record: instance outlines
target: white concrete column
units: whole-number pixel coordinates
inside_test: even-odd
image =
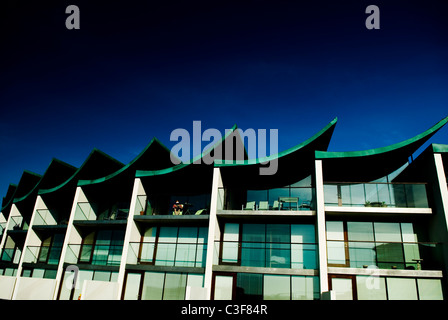
[[[214,257],[219,253],[215,251],[215,240],[220,238],[220,232],[218,223],[217,218],[218,202],[219,196],[219,188],[222,187],[222,182],[221,173],[219,168],[214,168],[213,176],[212,189],[210,210],[209,225],[208,238],[207,251],[205,273],[204,284],[204,288],[208,289],[208,299],[210,299],[211,291],[212,275],[212,271],[213,265],[215,261]]]
[[[40,209],[47,209],[47,208],[41,196],[37,196],[31,217],[29,227],[26,236],[22,252],[18,266],[17,273],[17,280],[15,288],[12,299],[15,300],[17,297],[18,289],[20,285],[21,274],[23,269],[22,265],[24,261],[25,256],[27,252],[27,246],[40,246],[42,242],[32,228],[37,210]]]
[[[438,181],[438,186],[440,191],[441,201],[444,213],[446,226],[446,230],[448,230],[448,189],[447,182],[445,174],[443,162],[441,154],[434,154],[435,164]]]
[[[77,204],[80,200],[81,197],[85,198],[84,194],[81,187],[77,187],[73,202],[69,220],[67,227],[66,235],[65,236],[63,245],[58,266],[56,278],[56,287],[54,295],[53,300],[56,300],[59,290],[60,284],[64,275],[63,271],[65,271],[63,267],[69,243],[73,243],[74,239],[78,240],[81,244],[81,237],[76,230],[73,224],[74,219],[77,206]]]
[[[324,196],[323,175],[322,164],[322,160],[315,160],[315,168],[316,190],[316,200],[317,230],[318,256],[319,268],[319,275],[320,289],[321,295],[329,290],[328,281],[327,256],[326,231],[325,207]]]
[[[140,178],[135,178],[134,184],[130,206],[127,222],[126,230],[123,247],[120,266],[119,271],[117,282],[118,282],[118,290],[116,299],[120,300],[122,295],[123,289],[124,280],[129,249],[131,240],[136,237],[140,239],[140,235],[134,220],[134,216],[136,211],[136,207],[139,195],[145,194],[143,186],[141,182]]]

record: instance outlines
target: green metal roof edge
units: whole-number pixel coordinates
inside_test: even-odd
[[[208,154],[220,144],[224,142],[227,137],[234,133],[237,128],[236,123],[231,129],[227,130],[226,134],[218,141],[216,142],[210,147],[206,150],[189,161],[190,162],[181,163],[175,166],[169,168],[158,170],[147,171],[141,170],[136,170],[136,178],[152,176],[162,175],[174,172],[196,163]]]
[[[7,207],[10,205],[14,198],[14,196],[17,190],[18,185],[16,184],[10,183],[8,189],[12,186],[16,188],[13,193],[11,197],[5,206],[4,206],[0,209],[0,213],[1,212]],[[7,196],[3,197],[3,200],[5,197]]]
[[[23,174],[26,173],[37,177],[41,179],[42,179],[42,175],[38,174],[28,170],[24,170],[22,174],[22,176],[23,178]],[[15,199],[13,195],[11,198],[5,206],[3,206],[0,212],[1,212],[7,207],[11,204],[15,202]],[[20,185],[20,180],[16,190],[18,189]],[[36,185],[41,181],[39,180],[37,184],[36,182]],[[14,192],[14,196],[15,194],[16,192]]]
[[[315,155],[316,159],[346,158],[360,157],[371,156],[377,155],[396,150],[416,142],[423,139],[429,135],[434,134],[448,122],[448,116],[441,120],[433,126],[422,133],[414,137],[398,143],[383,147],[359,151],[339,152],[315,151]]]
[[[74,174],[65,181],[59,185],[53,188],[47,189],[42,189],[38,191],[38,194],[41,195],[51,193],[56,191],[62,188],[75,178],[87,164],[90,159],[93,155],[95,153],[99,153],[113,161],[124,166],[124,164],[119,161],[111,156],[100,150],[96,148],[93,148],[93,149],[88,156],[84,162],[77,170]]]
[[[432,148],[434,152],[439,153],[448,153],[448,145],[444,144],[432,144]]]
[[[233,161],[219,160],[215,160],[215,167],[236,166],[241,166],[258,164],[267,162],[272,161],[293,153],[304,147],[309,144],[313,141],[317,139],[330,129],[336,125],[338,118],[336,117],[318,132],[311,137],[304,141],[292,147],[277,154],[255,159],[241,160]]]
[[[57,162],[67,167],[70,167],[75,169],[77,168],[65,162],[55,158],[53,158],[50,163],[45,172],[41,177],[41,178],[33,188],[24,196],[20,198],[15,198],[13,202],[16,203],[20,202],[24,200],[37,189],[40,184],[43,180],[48,171],[53,163],[56,162]]]
[[[152,138],[148,145],[141,151],[139,155],[138,155],[126,165],[113,173],[101,178],[96,179],[92,180],[79,180],[78,182],[78,186],[83,186],[87,185],[98,184],[109,180],[115,177],[124,172],[139,159],[143,156],[153,143],[158,143],[164,148],[169,151],[170,151],[162,142],[155,137],[153,138]]]

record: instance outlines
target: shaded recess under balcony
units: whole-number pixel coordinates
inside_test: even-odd
[[[41,175],[25,170],[23,173],[18,185],[12,193],[10,193],[10,189],[8,189],[8,193],[11,196],[3,198],[2,208],[1,211],[5,219],[8,219],[14,199],[17,197],[21,197],[27,194],[38,184],[42,177]]]
[[[339,152],[315,151],[315,157],[322,160],[324,181],[341,182],[358,182],[362,181],[367,182],[373,181],[384,177],[394,172],[406,164],[416,151],[448,122],[448,117],[446,117],[424,132],[404,141],[389,146],[361,151]]]
[[[209,148],[205,150],[187,163],[181,163],[175,166],[165,169],[148,171],[140,170],[136,172],[136,177],[140,179],[146,194],[139,195],[137,201],[137,210],[136,215],[209,215],[214,164],[210,159],[219,160],[225,159],[230,160],[240,159],[241,160],[247,159],[247,154],[238,131],[234,125],[221,140],[217,141]],[[173,207],[178,201],[181,206],[179,209]],[[230,154],[232,158],[227,158]]]
[[[418,149],[431,137],[448,122],[447,117],[419,135],[399,143],[385,147],[363,151],[341,152],[332,152],[316,151],[316,159],[322,159],[325,199],[325,205],[332,206],[376,207],[409,208],[431,208],[428,175],[422,175],[417,167],[421,169],[425,152],[414,162],[409,160]]]
[[[15,204],[26,221],[29,223],[34,209],[35,204],[39,189],[45,189],[52,188],[67,180],[78,169],[66,163],[56,159],[53,159],[49,166],[41,178],[27,194],[23,195],[16,195],[16,198],[14,200],[14,204]]]
[[[70,215],[77,186],[78,180],[99,178],[116,171],[124,166],[121,162],[98,150],[94,149],[87,158],[78,170],[66,180],[57,186],[49,189],[42,189],[38,191],[45,203],[47,210],[37,210],[37,220],[34,221],[33,228],[46,228],[43,226],[60,225],[67,225]]]
[[[315,205],[315,195],[313,182],[314,170],[314,150],[327,150],[337,121],[337,117],[316,134],[305,141],[283,152],[264,158],[240,161],[215,163],[220,168],[223,184],[224,199],[222,204],[218,204],[223,210],[313,210]],[[274,165],[278,168],[273,175],[260,175],[260,169],[270,165]],[[271,162],[266,164],[267,160]]]
[[[122,220],[126,219],[129,213],[129,209],[135,177],[136,170],[155,170],[168,168],[173,165],[170,158],[170,151],[157,139],[153,138],[143,151],[127,165],[108,175],[92,180],[80,180],[77,186],[81,186],[85,196],[88,200],[77,204],[77,214],[74,220]]]

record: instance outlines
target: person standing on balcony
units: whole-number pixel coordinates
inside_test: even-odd
[[[179,203],[178,199],[173,206],[174,212],[173,214],[176,215],[182,215],[183,205]]]

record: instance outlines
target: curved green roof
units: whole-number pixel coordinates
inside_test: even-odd
[[[329,140],[327,142],[319,141],[319,139],[323,137],[325,133],[329,133],[330,137],[337,123],[337,116],[331,121],[327,125],[314,135],[301,143],[286,150],[273,155],[268,156],[260,158],[243,160],[237,160],[232,162],[219,160],[214,160],[217,167],[249,165],[261,164],[267,162],[291,155],[308,146],[313,142],[318,142],[321,148],[326,150],[328,146]]]
[[[126,165],[118,170],[104,177],[92,180],[78,180],[78,186],[83,186],[97,184],[108,181],[110,181],[115,178],[121,176],[128,174],[132,175],[133,180],[136,174],[132,171],[137,169],[136,167],[140,166],[142,162],[144,164],[141,166],[147,166],[164,167],[172,165],[171,161],[168,162],[170,152],[168,148],[161,143],[155,136],[139,155]],[[168,158],[163,158],[167,156],[168,154]]]
[[[396,170],[406,163],[411,156],[427,141],[448,122],[448,116],[425,131],[419,134],[414,137],[398,143],[384,147],[377,148],[359,151],[341,152],[337,152],[315,151],[316,159],[323,159],[324,179],[327,181],[357,181],[361,178],[368,181],[374,180],[385,176]]]
[[[292,184],[309,176],[314,173],[314,154],[315,150],[327,150],[338,119],[334,118],[333,120],[311,137],[300,143],[286,150],[270,156],[242,161],[235,161],[231,163],[222,162],[215,165],[221,169],[221,175],[224,182],[227,186],[234,188],[261,189],[281,187]]]
[[[52,187],[56,184],[58,184],[63,181],[69,176],[73,174],[73,171],[75,171],[78,169],[60,160],[53,158],[50,164],[41,178],[31,190],[27,194],[20,197],[14,198],[14,203],[17,203],[23,201],[29,197],[33,193],[38,191],[39,188],[45,188]]]
[[[96,171],[105,174],[110,173],[111,170],[115,171],[125,165],[114,158],[98,149],[94,148],[88,156],[82,165],[68,179],[59,185],[49,189],[40,189],[38,192],[39,195],[49,194],[57,191],[67,186],[72,182],[75,183],[77,179],[82,179],[83,176],[87,176],[92,175],[92,171]]]
[[[5,197],[3,197],[2,204],[2,206],[0,212],[2,212],[10,205],[11,205],[18,186],[14,184],[10,184],[8,188],[7,193]]]
[[[365,150],[360,151],[340,152],[316,151],[316,159],[343,158],[349,158],[371,156],[378,155],[393,151],[400,151],[400,149],[408,148],[414,151],[411,153],[407,153],[407,156],[409,156],[414,152],[429,139],[433,135],[448,122],[448,117],[446,117],[430,128],[422,133],[414,137],[398,143],[389,146]]]
[[[178,171],[184,168],[188,167],[193,164],[202,163],[202,159],[206,156],[210,155],[217,147],[223,144],[226,139],[235,134],[237,127],[235,124],[231,129],[227,131],[225,135],[218,141],[215,142],[215,143],[200,154],[196,156],[188,162],[181,163],[172,167],[167,168],[159,170],[137,170],[135,177],[145,177],[162,175],[167,174]]]

